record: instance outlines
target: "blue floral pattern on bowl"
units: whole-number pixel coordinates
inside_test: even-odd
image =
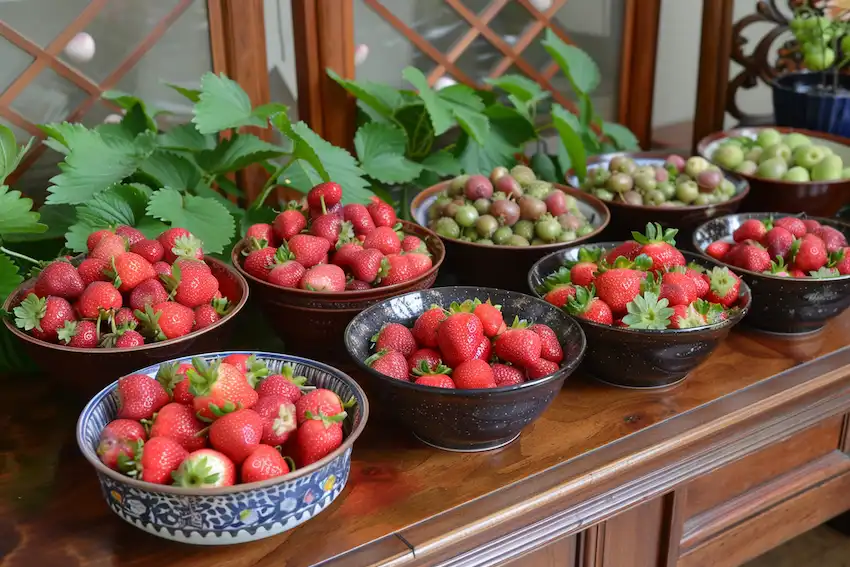
[[[341,447],[320,461],[279,479],[208,490],[191,490],[178,487],[155,485],[126,477],[102,465],[95,452],[102,429],[117,415],[116,381],[96,395],[84,408],[77,425],[77,442],[84,455],[96,469],[104,498],[115,513],[130,524],[165,539],[200,545],[224,545],[257,540],[284,532],[308,520],[329,506],[343,490],[349,476],[352,445],[363,429],[368,415],[368,402],[364,393],[352,378],[338,370],[318,362],[293,356],[259,352],[254,354],[275,373],[287,362],[294,364],[296,374],[306,376],[310,385],[333,390],[343,399],[355,398],[356,402],[343,424],[345,439]],[[209,360],[226,356],[234,352],[197,355]],[[140,373],[154,376],[159,368],[159,364],[143,369]],[[184,357],[175,361],[188,362],[193,357]]]

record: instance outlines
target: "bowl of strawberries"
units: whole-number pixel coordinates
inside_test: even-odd
[[[744,213],[721,217],[705,223],[694,232],[693,241],[695,249],[708,258],[727,266],[749,285],[753,294],[753,305],[744,324],[760,331],[785,334],[804,334],[818,331],[831,319],[837,316],[850,306],[850,225],[834,219],[775,213]]]
[[[750,289],[733,272],[697,255],[678,250],[675,246],[676,230],[649,223],[644,234],[633,232],[634,241],[589,244],[560,251],[544,258],[535,265],[528,276],[530,288],[541,298],[575,317],[587,336],[588,348],[583,369],[601,381],[618,386],[637,388],[667,387],[680,382],[709,355],[748,311],[750,304]]]
[[[25,282],[9,295],[2,308],[13,315],[4,319],[7,328],[17,337],[33,359],[44,371],[73,381],[88,395],[102,387],[104,382],[91,382],[95,376],[119,376],[134,369],[194,351],[214,348],[229,336],[229,324],[246,303],[249,291],[246,280],[235,270],[221,261],[203,254],[202,242],[183,228],[169,228],[152,240],[132,227],[120,226],[113,230],[103,229],[88,235],[88,253],[74,258],[61,258],[46,265],[37,276]]]
[[[271,353],[227,352],[186,357],[146,367],[117,380],[95,395],[82,411],[75,431],[80,450],[96,471],[106,503],[121,519],[147,532],[166,539],[198,545],[224,545],[262,539],[293,528],[321,512],[341,493],[348,479],[352,447],[365,425],[369,410],[365,394],[353,379],[328,365],[302,358]]]
[[[348,352],[361,371],[368,391],[398,422],[426,444],[445,450],[467,452],[490,450],[505,446],[518,438],[523,428],[539,417],[559,392],[563,383],[581,361],[585,348],[585,338],[578,324],[560,310],[541,300],[516,292],[480,287],[445,287],[417,291],[383,301],[358,314],[345,330],[345,342]]]
[[[292,202],[276,218],[273,224],[258,224],[250,227],[246,236],[232,251],[232,262],[248,281],[269,322],[290,352],[343,361],[348,360],[341,339],[345,328],[354,315],[377,302],[392,296],[432,286],[446,252],[438,236],[426,228],[397,218],[392,206],[375,197],[369,205],[341,203],[342,190],[338,184],[327,181],[311,189],[303,203]]]

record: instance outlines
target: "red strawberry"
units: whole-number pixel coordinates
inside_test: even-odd
[[[610,307],[604,302],[595,296],[595,292],[584,287],[576,288],[576,296],[567,303],[567,310],[572,315],[593,322],[606,325],[613,325],[613,316]]]
[[[708,245],[705,250],[706,254],[718,260],[723,260],[723,259],[732,247],[732,244],[728,242],[718,240]]]
[[[432,370],[441,364],[442,360],[439,352],[430,348],[422,348],[414,351],[407,359],[409,371],[412,373],[415,368],[425,368]]]
[[[462,362],[473,359],[484,335],[483,326],[480,320],[474,314],[461,312],[450,315],[442,323],[437,330],[437,343],[445,361],[450,367],[455,368]]]
[[[535,324],[528,328],[540,337],[541,341],[541,358],[557,363],[560,363],[563,359],[563,351],[557,336],[555,332],[548,326],[543,324]]]
[[[108,261],[117,256],[128,251],[127,242],[123,237],[113,234],[109,234],[100,239],[100,240],[90,254],[90,257]]]
[[[346,281],[345,274],[340,267],[332,264],[320,264],[306,270],[299,283],[299,288],[310,291],[329,293],[341,292],[345,291]]]
[[[137,442],[138,449],[135,456],[135,467],[127,473],[143,481],[158,484],[171,484],[173,480],[173,474],[190,454],[178,443],[167,437],[158,437],[149,440],[143,444]]]
[[[337,265],[344,268],[349,267],[353,259],[359,252],[363,250],[361,243],[354,241],[356,242],[346,242],[339,247],[332,258],[332,262]]]
[[[497,363],[491,365],[495,381],[497,387],[520,385],[525,382],[525,376],[522,371],[515,367]]]
[[[472,389],[495,388],[496,384],[493,371],[488,363],[483,360],[468,360],[458,365],[454,370],[452,376],[455,384],[458,389]]]
[[[456,389],[456,386],[454,382],[447,374],[439,373],[428,373],[415,378],[415,383],[418,385],[448,389]]]
[[[629,240],[617,246],[606,254],[605,259],[608,264],[614,264],[617,258],[624,257],[630,261],[634,260],[638,256],[641,245],[637,242],[633,240]]]
[[[427,248],[424,242],[419,237],[412,235],[405,235],[401,243],[401,250],[404,252],[411,252],[415,253],[428,254]]]
[[[494,337],[504,332],[506,328],[502,314],[499,307],[495,306],[489,301],[476,305],[473,312],[475,316],[481,320],[484,334],[487,337]]]
[[[419,253],[406,253],[404,254],[408,259],[408,263],[413,273],[413,277],[417,277],[430,270],[433,265],[430,255]]]
[[[690,301],[692,301],[690,293],[682,286],[676,283],[662,283],[660,287],[660,291],[658,295],[658,299],[666,299],[669,307],[674,307],[678,305],[689,305]]]
[[[296,462],[302,468],[320,460],[328,455],[342,444],[343,437],[342,422],[347,414],[343,412],[334,416],[314,415],[309,413],[309,419],[299,426],[296,432],[295,441]]]
[[[267,223],[258,223],[250,226],[246,231],[245,238],[252,239],[263,240],[267,242],[270,247],[277,247],[277,238],[274,232],[272,225]]]
[[[211,273],[208,266],[202,261],[189,261],[172,266],[172,276],[161,276],[168,290],[172,293],[175,300],[179,303],[188,307],[193,308],[203,304],[207,304],[211,302],[219,290],[219,282]]]
[[[845,247],[839,252],[835,253],[835,268],[839,274],[844,275],[850,274],[850,247]]]
[[[29,331],[31,335],[40,340],[56,343],[59,337],[58,332],[68,323],[76,320],[73,309],[67,300],[59,297],[40,298],[30,292],[24,299],[13,311],[16,327]]]
[[[126,252],[115,256],[112,260],[112,268],[106,273],[113,277],[114,285],[122,292],[128,292],[132,290],[143,281],[156,277],[156,274],[152,266],[149,262],[139,255],[131,252]]]
[[[280,396],[284,397],[294,404],[302,397],[301,387],[306,384],[307,378],[303,376],[295,376],[294,367],[291,363],[285,363],[281,369],[281,373],[269,376],[263,379],[258,385],[257,390],[260,397],[271,396]]]
[[[108,236],[115,235],[113,231],[106,229],[101,229],[90,234],[87,238],[87,248],[90,254],[100,242],[104,238]]]
[[[760,243],[768,231],[768,229],[762,221],[757,219],[746,219],[733,233],[733,240],[738,243],[748,240],[753,240]]]
[[[194,313],[192,309],[175,302],[167,301],[153,305],[146,305],[144,311],[136,309],[135,314],[149,335],[158,341],[181,337],[191,332],[194,325]]]
[[[206,446],[206,439],[204,435],[206,426],[195,416],[193,407],[173,402],[165,405],[154,415],[150,431],[150,437],[168,437],[177,442],[189,452],[200,450]]]
[[[670,323],[668,328],[675,329],[680,329],[700,327],[707,324],[706,320],[693,306],[677,305],[672,307],[674,312],[670,319]]]
[[[343,217],[342,204],[338,203],[335,205],[330,207],[326,207],[326,209],[317,208],[313,208],[309,209],[310,219],[311,221],[315,219],[324,214],[333,214],[341,218]]]
[[[595,275],[594,275],[598,268],[597,264],[592,262],[578,262],[570,269],[570,278],[574,285],[587,286],[591,285],[595,279]]]
[[[156,379],[172,397],[173,401],[182,404],[193,404],[194,397],[189,390],[190,383],[186,376],[186,372],[192,368],[192,364],[182,363],[165,363],[161,364],[157,373]]]
[[[144,345],[144,337],[135,330],[129,329],[128,330],[124,330],[117,334],[114,345],[117,348],[129,348]],[[108,345],[102,345],[107,347]]]
[[[80,297],[85,288],[85,284],[78,271],[73,265],[61,259],[48,264],[39,274],[34,285],[33,292],[39,297],[55,296],[70,300]]]
[[[272,446],[283,445],[297,427],[295,405],[285,396],[266,396],[259,399],[253,409],[264,421],[261,442]]]
[[[129,304],[131,309],[144,311],[147,305],[156,305],[168,301],[169,296],[163,285],[156,279],[152,278],[137,285],[130,294],[129,299]]]
[[[778,257],[785,258],[790,250],[795,239],[792,233],[786,229],[781,227],[774,227],[767,232],[763,242],[771,259]]]
[[[433,306],[418,317],[413,326],[412,333],[418,344],[423,347],[436,348],[438,345],[438,329],[441,324],[447,317],[446,311],[437,306]]]
[[[348,264],[355,279],[368,283],[373,283],[380,277],[386,275],[389,269],[389,262],[384,262],[384,254],[380,251],[376,249],[364,249],[362,248],[352,254]]]
[[[826,246],[823,240],[813,234],[807,234],[799,240],[795,241],[792,247],[792,255],[794,267],[806,273],[817,270],[826,265],[828,258]]]
[[[558,371],[559,367],[556,363],[540,358],[529,365],[525,367],[526,375],[529,380],[535,380],[552,374]]]
[[[689,266],[685,272],[690,278],[696,293],[696,297],[701,298],[705,296],[709,289],[708,283],[703,276],[703,269],[698,270]]]
[[[473,355],[473,360],[480,360],[489,361],[492,351],[492,344],[489,338],[485,337],[482,337]]]
[[[675,229],[664,230],[659,224],[647,223],[646,234],[632,233],[635,240],[641,244],[640,253],[648,256],[652,261],[652,271],[666,270],[676,266],[682,266],[686,264],[685,259],[681,252],[675,248],[675,235],[679,232]]]
[[[290,239],[287,246],[282,245],[281,248],[289,250],[297,261],[306,268],[310,268],[325,261],[331,244],[328,240],[316,236],[304,234],[297,234]]]
[[[806,224],[800,219],[796,217],[789,217],[780,218],[773,221],[774,227],[780,227],[789,231],[796,238],[800,238],[806,234],[807,230]]]
[[[663,273],[661,280],[663,289],[664,284],[670,284],[679,286],[684,293],[684,305],[688,305],[700,297],[694,282],[693,276],[683,272],[674,271]],[[676,304],[670,301],[670,307]],[[700,275],[700,280],[703,281]],[[699,289],[702,289],[702,284]]]
[[[118,404],[117,416],[120,418],[140,420],[149,419],[161,408],[169,402],[169,396],[159,382],[147,375],[141,374],[131,374],[119,380],[117,388]]]
[[[134,329],[138,326],[139,322],[131,308],[123,307],[114,314],[114,322],[116,327]]]
[[[567,284],[559,284],[546,293],[544,300],[555,306],[560,308],[564,306],[571,298],[575,297],[576,289],[573,285]]]
[[[312,209],[320,209],[324,207],[329,208],[339,203],[342,197],[342,187],[337,183],[330,181],[321,183],[313,187],[307,194],[307,204]]]
[[[256,386],[259,381],[269,375],[270,371],[266,363],[257,359],[255,354],[248,354],[241,353],[228,355],[221,362],[232,365],[244,375],[252,388]]]
[[[223,453],[236,464],[241,464],[260,443],[263,435],[264,420],[251,409],[239,409],[221,417],[213,422],[209,430],[210,444],[217,450]]]
[[[158,276],[165,275],[171,275],[172,271],[171,265],[163,261],[159,261],[154,263],[152,267],[153,267]]]
[[[268,274],[268,280],[271,284],[287,288],[297,288],[306,271],[304,267],[295,260],[287,260],[282,263],[275,265]]]
[[[731,250],[725,259],[726,262],[734,266],[744,269],[757,272],[762,272],[770,267],[771,260],[768,252],[763,248],[754,244],[740,244]]]
[[[801,221],[804,225],[808,233],[813,233],[823,226],[818,221],[811,219],[801,219]]]
[[[710,286],[709,292],[705,295],[705,300],[711,303],[717,303],[725,307],[730,307],[737,301],[740,287],[740,279],[726,267],[716,267],[705,274]]]
[[[287,209],[276,216],[273,225],[273,229],[278,241],[282,242],[287,241],[304,230],[307,226],[307,219],[301,211],[292,209]]]
[[[198,306],[194,310],[194,321],[193,330],[199,330],[211,326],[220,320],[221,316],[214,305],[209,303]]]
[[[831,254],[840,250],[848,244],[846,237],[842,232],[830,226],[823,226],[813,232],[813,234],[823,240],[826,246],[827,252]]]
[[[77,308],[82,318],[97,319],[101,311],[110,311],[120,309],[123,305],[123,300],[121,294],[111,283],[99,281],[91,283],[85,290],[78,301]]]
[[[299,425],[310,419],[307,414],[309,412],[315,415],[321,414],[331,417],[344,412],[346,408],[353,406],[355,402],[353,398],[344,403],[334,391],[326,389],[319,388],[305,394],[301,399],[296,402],[296,420]]]
[[[367,249],[378,249],[383,255],[398,254],[401,250],[401,242],[398,235],[392,227],[388,226],[379,226],[374,230],[367,234],[362,246]]]
[[[406,358],[412,355],[417,346],[416,341],[410,329],[399,323],[387,323],[370,340],[375,343],[375,349],[380,351],[385,349],[398,351]]]
[[[125,225],[120,225],[115,230],[115,234],[124,237],[130,246],[145,239],[146,238],[142,232],[135,228]]]
[[[310,234],[323,238],[329,241],[333,247],[336,245],[344,231],[344,221],[337,215],[332,213],[328,213],[320,216],[313,220],[310,226]],[[348,231],[352,231],[349,225]],[[350,236],[353,237],[353,231]]]
[[[139,441],[143,442],[147,439],[144,427],[137,421],[129,419],[116,419],[105,426],[101,433],[96,451],[101,461],[108,467],[114,470],[119,470],[130,465],[134,458]]]
[[[407,255],[400,255],[394,254],[385,257],[389,266],[387,274],[381,278],[379,285],[384,287],[406,282],[416,277],[414,270]]]
[[[613,313],[618,315],[626,313],[626,307],[641,291],[641,284],[645,276],[644,272],[628,268],[612,268],[597,274],[595,284],[599,299],[607,303]]]
[[[497,356],[501,359],[517,366],[526,367],[541,357],[542,347],[542,341],[540,336],[535,332],[529,329],[517,328],[511,328],[497,338],[495,342],[495,351]]]
[[[80,263],[77,269],[85,287],[95,281],[111,281],[105,272],[109,266],[109,262],[105,260],[93,258],[87,258]]]
[[[377,197],[372,197],[371,202],[367,207],[376,227],[393,227],[397,222],[397,217],[394,208],[390,205]]]
[[[98,330],[97,326],[94,322],[85,320],[81,321],[76,321],[68,320],[57,332],[59,342],[68,346],[78,348],[94,348],[98,346]]]
[[[347,281],[345,291],[360,291],[372,289],[372,285],[366,282],[359,280],[352,280]]]
[[[187,377],[190,381],[190,391],[194,397],[193,404],[198,416],[203,419],[213,419],[225,413],[234,411],[238,408],[249,409],[255,405],[258,399],[258,394],[250,385],[245,375],[232,365],[215,360],[210,363],[196,356],[192,361],[193,367],[186,372]]]
[[[185,458],[176,471],[172,474],[174,486],[195,489],[225,487],[234,485],[236,481],[236,471],[234,463],[224,454],[216,450],[202,448],[191,453]]]
[[[269,273],[277,265],[276,258],[282,258],[284,254],[278,254],[278,249],[262,245],[262,241],[251,241],[251,248],[243,262],[243,267],[247,273],[261,280],[268,280]]]
[[[372,368],[377,372],[390,377],[401,380],[408,381],[408,369],[407,362],[403,354],[394,350],[380,350],[365,360],[364,363]]]
[[[175,227],[165,231],[156,238],[163,247],[165,261],[173,264],[179,257],[186,257],[190,258],[203,259],[203,250],[201,241],[184,228],[179,228]]]
[[[348,204],[343,207],[344,220],[352,223],[355,235],[367,235],[375,229],[375,224],[366,206],[359,204]]]
[[[130,251],[140,256],[146,260],[151,264],[161,261],[164,257],[164,249],[162,245],[158,240],[146,239],[135,243],[130,246]]]
[[[248,483],[257,482],[279,477],[287,474],[291,471],[289,465],[284,457],[274,447],[267,445],[260,445],[250,454],[242,464],[241,469],[241,479],[243,483]]]

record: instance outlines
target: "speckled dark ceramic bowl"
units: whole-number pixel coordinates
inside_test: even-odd
[[[348,358],[342,340],[345,329],[354,316],[373,304],[393,296],[432,286],[445,257],[445,249],[440,238],[430,230],[407,221],[399,221],[405,233],[417,236],[425,243],[432,256],[432,267],[423,274],[412,280],[399,284],[360,291],[348,291],[340,293],[322,293],[276,286],[261,280],[244,271],[241,265],[242,251],[246,245],[243,240],[233,248],[231,258],[233,264],[249,283],[255,300],[259,302],[269,323],[279,337],[283,340],[288,352],[334,362],[347,362]]]
[[[594,228],[594,231],[571,242],[522,247],[499,245],[484,245],[441,236],[446,248],[447,271],[456,276],[459,284],[475,286],[488,286],[509,290],[522,292],[526,290],[525,276],[528,270],[537,260],[556,250],[597,239],[609,223],[610,213],[602,201],[579,190],[562,185],[553,185],[578,200],[578,206]],[[445,190],[450,182],[446,181],[422,191],[411,201],[410,210],[412,218],[422,226],[428,226],[428,209],[436,199],[439,193]]]
[[[562,311],[541,300],[519,293],[489,288],[469,287],[446,287],[415,292],[389,299],[367,309],[352,320],[345,332],[346,349],[367,380],[366,387],[372,401],[382,406],[400,423],[426,444],[446,450],[470,452],[494,449],[505,445],[516,439],[524,427],[539,417],[559,392],[564,381],[577,367],[585,351],[585,337],[578,325]],[[396,322],[411,328],[417,317],[434,304],[444,306],[474,298],[484,301],[488,298],[495,304],[501,305],[505,320],[510,321],[516,316],[534,323],[545,323],[555,331],[564,351],[564,360],[559,370],[551,375],[519,385],[492,389],[454,390],[429,387],[390,378],[371,369],[362,362],[372,354],[370,339],[385,323]]]
[[[597,379],[613,385],[632,388],[653,388],[670,386],[684,380],[688,374],[707,358],[738,322],[743,318],[750,306],[750,289],[742,283],[738,304],[739,312],[725,321],[710,326],[687,329],[637,330],[594,323],[580,318],[576,319],[587,337],[588,347],[582,368]],[[555,272],[566,262],[577,260],[580,247],[575,247],[546,256],[534,266],[528,276],[528,284],[535,295],[542,296],[537,291],[547,276]],[[709,268],[715,265],[699,256],[683,251],[686,260]],[[587,244],[584,248],[610,250],[622,242]]]
[[[695,230],[693,241],[696,250],[712,261],[727,266],[742,278],[751,288],[753,300],[749,314],[744,321],[744,325],[766,332],[788,334],[802,334],[815,332],[823,328],[827,321],[837,316],[850,306],[850,275],[826,279],[811,279],[789,278],[749,271],[710,259],[704,252],[707,246],[718,239],[732,242],[732,233],[747,219],[789,216],[784,213],[742,213],[714,219]],[[850,225],[833,219],[814,217],[807,217],[840,230],[850,239]]]
[[[749,184],[740,176],[726,172],[725,177],[734,184],[737,192],[732,198],[724,202],[710,205],[673,207],[664,207],[645,205],[632,205],[622,202],[604,201],[611,214],[611,220],[603,236],[615,240],[631,239],[631,231],[636,227],[645,227],[647,223],[659,223],[665,228],[677,228],[680,232],[678,239],[681,243],[689,243],[691,234],[695,228],[709,219],[736,212],[749,192]],[[588,170],[599,168],[608,169],[610,161],[617,156],[626,156],[635,161],[639,166],[648,165],[663,165],[671,151],[652,151],[650,152],[615,153],[594,156],[588,159]],[[579,179],[572,175],[566,180],[573,186],[579,187]]]

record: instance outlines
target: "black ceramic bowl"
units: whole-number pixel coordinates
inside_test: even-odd
[[[753,299],[752,306],[744,324],[760,331],[787,334],[802,334],[815,332],[823,328],[827,321],[837,316],[850,306],[850,275],[827,279],[791,278],[759,273],[727,265],[751,287]],[[708,245],[717,240],[732,241],[732,233],[747,219],[765,219],[769,217],[777,218],[789,215],[782,213],[741,213],[711,220],[698,228],[693,235],[693,244],[696,250],[708,258],[704,251]],[[833,219],[814,217],[807,217],[842,231],[850,240],[850,225]],[[711,261],[724,265],[716,260]]]
[[[393,417],[422,441],[437,448],[465,452],[489,450],[504,446],[517,438],[524,427],[539,417],[559,392],[564,381],[577,367],[583,356],[586,342],[582,330],[566,313],[543,301],[520,293],[482,287],[446,287],[417,291],[388,299],[369,308],[357,315],[348,326],[345,333],[345,347],[368,381],[366,385],[370,398],[391,413]],[[373,370],[362,362],[372,353],[370,339],[386,323],[395,322],[411,327],[418,316],[435,304],[444,306],[474,298],[491,299],[493,303],[501,305],[505,320],[510,321],[516,316],[534,323],[545,323],[555,331],[564,351],[564,360],[560,369],[551,375],[519,385],[492,389],[454,390],[429,387],[390,378]]]
[[[703,362],[744,316],[750,305],[750,292],[748,287],[742,282],[739,301],[736,306],[741,310],[726,320],[710,326],[686,329],[638,330],[599,324],[581,319],[576,319],[587,337],[588,347],[582,368],[597,379],[613,385],[634,388],[651,388],[671,386],[685,379],[690,372]],[[537,291],[547,276],[555,272],[566,262],[577,261],[580,248],[611,250],[621,242],[588,244],[556,252],[542,259],[535,264],[528,276],[529,286],[536,295],[541,296]],[[691,253],[683,252],[687,261],[697,263],[707,268],[714,267],[713,263]]]

